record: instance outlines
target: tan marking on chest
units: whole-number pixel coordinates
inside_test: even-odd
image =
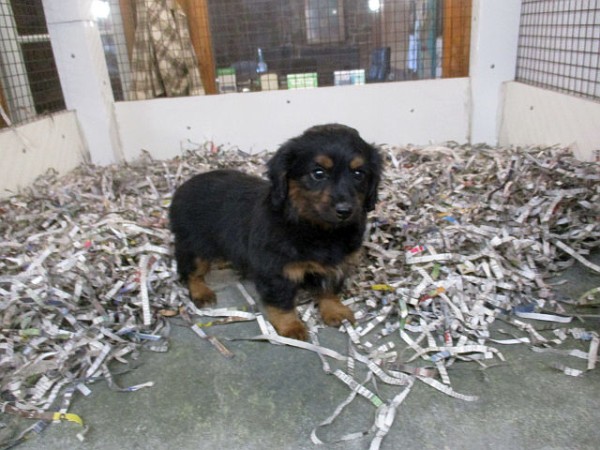
[[[292,282],[299,283],[303,281],[307,274],[315,274],[327,277],[336,274],[339,269],[334,266],[326,266],[314,261],[300,261],[286,264],[283,269],[284,276]]]
[[[325,265],[316,261],[299,261],[286,264],[283,269],[283,275],[289,280],[296,283],[302,282],[308,274],[320,275],[326,278],[339,279],[344,278],[357,263],[360,256],[360,250],[348,255],[339,265],[333,266]]]

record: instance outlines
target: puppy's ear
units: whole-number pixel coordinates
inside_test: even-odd
[[[370,173],[370,179],[365,202],[365,207],[366,211],[371,211],[375,209],[375,206],[378,200],[378,189],[380,182],[383,169],[383,160],[377,148],[367,144],[369,148],[368,151],[368,157]]]
[[[271,190],[270,195],[271,203],[275,210],[279,210],[283,208],[288,193],[287,176],[288,169],[291,163],[290,161],[292,154],[292,143],[289,141],[281,147],[267,163],[268,173],[268,177],[271,183]]]

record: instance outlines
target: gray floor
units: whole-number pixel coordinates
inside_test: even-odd
[[[171,350],[165,354],[143,353],[141,367],[118,380],[124,386],[153,380],[155,386],[133,393],[112,392],[103,382],[92,386],[93,392],[89,398],[78,397],[71,408],[91,426],[84,444],[75,439],[80,426],[67,423],[54,424],[41,434],[17,448],[22,449],[236,449],[313,449],[309,434],[348,395],[348,390],[332,376],[323,373],[319,358],[311,352],[261,342],[225,341],[225,337],[250,337],[259,333],[255,322],[212,327],[210,332],[220,337],[235,354],[234,359],[226,359],[191,331],[173,321]],[[469,402],[453,399],[423,384],[416,385],[399,410],[394,425],[382,444],[382,449],[600,449],[600,373],[597,369],[580,378],[569,377],[549,367],[555,360],[576,366],[579,362],[554,355],[533,353],[526,345],[501,347],[507,362],[481,372],[474,363],[453,366],[450,373],[455,390],[480,396],[477,402]],[[360,397],[329,427],[319,432],[323,439],[370,428],[375,408]],[[600,286],[600,277],[576,265],[564,275],[571,282],[560,288],[565,295],[575,296],[587,289]],[[221,272],[212,278],[222,304],[245,304],[231,281],[234,276],[228,272]],[[320,334],[322,346],[345,350],[345,337],[335,330],[329,329]],[[371,436],[354,441],[328,445],[324,448],[368,449]],[[598,319],[590,319],[582,326],[597,331],[600,327]]]

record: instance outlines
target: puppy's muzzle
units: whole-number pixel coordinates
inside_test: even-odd
[[[346,220],[352,216],[353,212],[353,205],[348,202],[340,202],[335,205],[335,210],[337,218],[342,221]]]

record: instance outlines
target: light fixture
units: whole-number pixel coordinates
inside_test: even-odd
[[[103,19],[108,19],[110,12],[110,6],[108,1],[100,0],[93,0],[91,4],[91,12],[94,20]]]
[[[369,0],[368,2],[368,6],[371,12],[379,12],[381,8],[381,1],[379,0]]]

